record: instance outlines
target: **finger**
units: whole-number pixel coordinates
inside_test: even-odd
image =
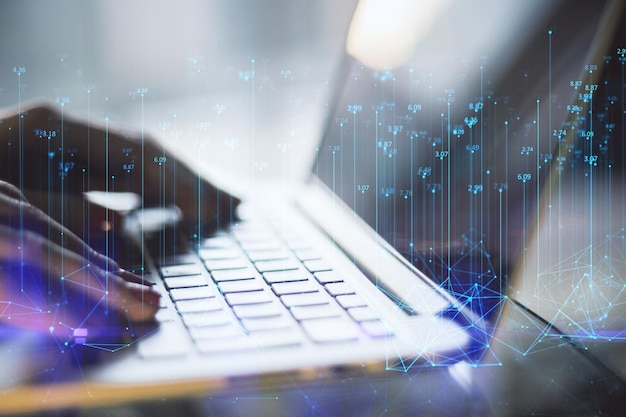
[[[93,265],[86,259],[73,252],[69,251],[31,231],[21,231],[0,225],[0,259],[5,263],[19,261],[24,264],[37,265],[58,283],[62,282],[64,286],[77,291],[81,291],[93,300],[104,302],[120,311],[127,312],[130,319],[134,321],[145,321],[153,318],[158,308],[159,293],[146,286],[128,283],[118,276],[107,272]]]
[[[42,211],[29,203],[2,195],[0,195],[0,223],[25,229],[46,236],[57,245],[65,247],[67,251],[71,251],[79,254],[104,270],[116,271],[120,269],[119,265],[116,262],[94,250],[76,235],[53,219],[48,216]]]
[[[84,197],[83,193],[76,193],[68,191],[62,193],[53,191],[24,189],[24,193],[27,197],[30,204],[45,212],[47,216],[51,217],[85,241],[89,238],[105,238],[106,234],[117,229],[121,229],[122,223],[122,214],[116,210],[107,208],[93,203]]]
[[[141,311],[136,311],[131,314],[131,318],[135,315],[135,321],[144,321],[153,318],[159,306],[160,300],[160,294],[155,290],[147,290],[145,285],[141,283],[133,283],[127,282],[126,288],[131,295],[136,299],[141,301],[142,305]],[[147,312],[145,308],[146,305],[150,307]]]
[[[114,270],[115,274],[119,276],[127,282],[130,283],[141,284],[147,286],[153,286],[154,284],[131,272],[124,269],[120,269],[116,271],[115,272]]]
[[[8,197],[21,201],[26,201],[25,196],[21,193],[19,189],[13,185],[5,181],[0,180],[0,194],[3,194]]]
[[[123,269],[113,260],[98,252],[93,249],[77,236],[46,215],[38,209],[30,205],[24,201],[12,201],[4,199],[0,196],[0,219],[9,211],[13,212],[17,211],[21,207],[23,210],[24,228],[34,232],[43,231],[45,227],[49,227],[49,237],[58,245],[64,246],[68,250],[72,251],[88,259],[94,264],[105,270],[116,274],[121,277],[126,281],[149,285],[140,277],[130,272]],[[7,205],[13,205],[13,207],[6,208]]]

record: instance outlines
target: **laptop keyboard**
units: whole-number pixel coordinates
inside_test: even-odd
[[[158,332],[140,344],[139,353],[146,357],[183,354],[187,352],[186,343],[176,343],[182,336],[179,322],[193,341],[194,349],[203,354],[255,349],[269,349],[311,343],[321,344],[355,342],[362,339],[388,337],[390,333],[375,311],[357,291],[304,239],[296,236],[286,239],[269,225],[255,221],[246,221],[232,226],[230,230],[200,241],[197,250],[191,250],[157,259],[159,274],[168,296],[175,308],[173,312],[164,302],[156,317],[161,326]]]

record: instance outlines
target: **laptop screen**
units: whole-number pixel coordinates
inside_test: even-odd
[[[603,10],[597,5],[570,16],[559,8],[533,20],[509,15],[511,32],[525,28],[519,43],[495,42],[499,38],[509,38],[510,33],[481,33],[495,28],[473,26],[474,32],[463,39],[464,28],[454,31],[447,25],[448,34],[437,28],[417,46],[414,57],[402,66],[380,70],[370,69],[355,59],[347,59],[345,76],[313,168],[315,176],[412,263],[435,279],[464,293],[478,289],[484,293],[500,294],[505,290],[509,267],[517,261],[530,236],[529,231],[538,222],[541,189],[556,166],[560,170],[588,171],[590,163],[583,158],[600,158],[604,165],[611,157],[609,153],[593,155],[584,151],[579,139],[592,134],[584,111],[600,81],[600,70],[590,52]],[[444,21],[454,21],[455,11],[451,9]]]

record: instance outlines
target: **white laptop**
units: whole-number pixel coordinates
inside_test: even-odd
[[[327,128],[313,156],[312,174],[307,183],[244,200],[232,225],[202,236],[192,236],[174,224],[152,232],[145,218],[169,221],[170,211],[150,211],[128,216],[123,259],[144,248],[143,275],[163,294],[156,325],[125,327],[125,340],[99,339],[80,332],[52,360],[54,371],[32,378],[17,371],[5,390],[10,410],[52,407],[223,392],[263,382],[274,386],[315,380],[331,371],[406,372],[418,367],[450,366],[460,362],[478,365],[489,347],[490,327],[498,323],[510,272],[526,243],[520,241],[534,222],[541,187],[556,157],[551,130],[561,130],[561,107],[551,126],[541,123],[551,106],[537,98],[545,88],[546,71],[526,59],[536,55],[522,48],[521,62],[529,68],[519,72],[518,61],[509,61],[510,70],[501,69],[498,60],[507,56],[470,56],[465,64],[439,70],[415,57],[397,68],[374,70],[347,56],[337,82],[336,97],[327,115]],[[579,53],[560,73],[552,88],[553,106],[568,104],[574,90],[562,80],[578,80],[588,57]],[[566,58],[565,44],[558,44],[553,57]],[[582,39],[591,49],[596,26]],[[29,347],[29,336],[15,342]],[[73,367],[73,359],[84,361],[83,366]]]

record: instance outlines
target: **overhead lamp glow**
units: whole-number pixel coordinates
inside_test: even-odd
[[[432,25],[447,8],[450,0],[360,0],[357,6],[349,29],[346,46],[348,53],[372,69],[383,69],[397,66],[405,62],[414,50],[416,45],[429,31]]]

